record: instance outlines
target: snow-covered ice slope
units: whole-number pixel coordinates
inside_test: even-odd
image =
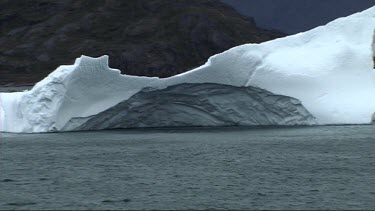
[[[211,57],[206,64],[186,73],[164,79],[121,75],[119,70],[109,69],[107,55],[96,59],[83,56],[75,61],[74,65],[61,66],[39,83],[30,91],[19,93],[1,93],[1,131],[14,132],[44,132],[70,130],[80,127],[95,116],[108,110],[120,103],[125,101],[145,88],[150,87],[157,90],[162,90],[174,85],[189,83],[209,83],[240,87],[257,87],[275,94],[298,99],[307,110],[315,117],[318,124],[370,124],[375,110],[375,73],[373,61],[374,48],[375,6],[363,12],[344,18],[338,19],[326,25],[307,32],[259,44],[249,44],[236,47],[217,55]],[[316,122],[304,122],[300,124],[312,124]]]

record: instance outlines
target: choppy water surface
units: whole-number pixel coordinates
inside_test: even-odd
[[[230,209],[375,209],[375,126],[330,126],[324,127],[281,128],[252,129],[246,128],[131,130],[48,134],[1,134],[0,145],[0,209]]]

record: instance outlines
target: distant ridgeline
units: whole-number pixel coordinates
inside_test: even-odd
[[[205,63],[210,56],[244,43],[258,43],[284,36],[281,32],[267,30],[258,28],[253,19],[242,16],[229,6],[216,0],[181,0],[177,1],[165,0],[128,0],[124,1],[86,0],[68,0],[60,1],[42,0],[24,1],[2,0],[0,4],[0,85],[11,85],[32,84],[44,78],[57,67],[62,64],[70,64],[80,55],[98,56],[106,54],[110,56],[110,66],[119,69],[124,73],[134,75],[166,77],[187,71]]]

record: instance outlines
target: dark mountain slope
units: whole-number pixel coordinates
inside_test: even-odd
[[[166,77],[180,73],[203,64],[212,55],[244,43],[258,43],[283,36],[283,33],[261,29],[257,27],[253,19],[240,15],[232,8],[217,0],[128,0],[124,1],[106,0],[61,0],[57,1],[37,0],[20,1],[16,0],[1,0],[0,5],[0,85],[9,85],[31,83],[39,81],[61,64],[71,64],[79,55],[99,56],[105,54],[110,55],[110,67],[121,69],[125,74]]]

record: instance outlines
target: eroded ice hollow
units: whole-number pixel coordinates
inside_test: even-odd
[[[165,79],[121,75],[119,70],[108,68],[108,57],[93,58],[82,56],[72,65],[61,66],[29,91],[17,93],[1,93],[1,131],[12,132],[42,132],[140,127],[175,126],[268,125],[359,124],[370,124],[375,110],[374,32],[375,26],[375,6],[365,11],[343,18],[338,19],[328,24],[303,33],[259,44],[248,44],[239,46],[211,57],[206,64],[191,71]]]

